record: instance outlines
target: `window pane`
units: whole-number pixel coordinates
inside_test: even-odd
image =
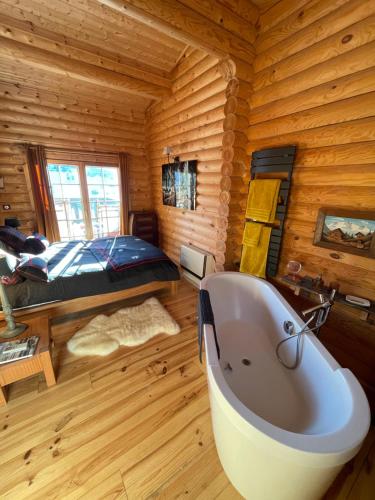
[[[109,218],[107,219],[108,223],[108,228],[109,236],[114,236],[117,234],[119,234],[120,228],[120,219],[118,218]]]
[[[80,185],[63,185],[62,188],[63,195],[62,197],[66,199],[73,199],[80,200],[81,198],[81,190]]]
[[[66,219],[66,215],[64,201],[60,199],[61,200],[55,200],[55,206],[56,216],[58,220],[64,220]]]
[[[120,206],[118,203],[118,206],[107,206],[107,217],[115,217],[119,218],[120,216]]]
[[[48,164],[48,174],[52,192],[61,240],[63,241],[71,239],[83,239],[87,238],[87,231],[84,223],[82,194],[80,185],[79,168],[77,165],[56,164]]]
[[[58,165],[53,164],[49,164],[51,165],[48,165],[48,170],[50,181],[52,186],[55,184],[59,184],[60,182],[60,176],[59,169]]]
[[[66,200],[66,202],[67,218],[72,221],[76,220],[80,220],[83,219],[83,210],[82,203],[80,199],[76,200]]]
[[[88,192],[91,217],[92,217],[93,233],[93,237],[115,236],[120,233],[120,192],[118,168],[112,167],[104,167],[86,166],[86,175],[88,186]]]
[[[118,169],[116,168],[104,167],[102,170],[103,180],[104,184],[109,185],[117,185],[119,184],[118,175]]]
[[[92,219],[97,219],[99,215],[98,216],[99,207],[99,203],[96,199],[95,201],[90,201],[90,211]]]
[[[87,184],[102,184],[102,169],[101,167],[91,166],[86,166],[86,172]]]
[[[92,185],[88,186],[88,191],[90,200],[91,199],[93,198],[98,199],[104,199],[104,190],[103,185],[102,185],[94,184],[96,185]]]
[[[69,235],[68,225],[67,221],[62,221],[64,220],[60,221],[59,220],[58,226],[59,224],[59,228],[60,236],[61,238],[68,237]]]
[[[119,201],[120,199],[119,186],[105,185],[104,190],[106,201],[110,200],[114,200]]]
[[[60,172],[61,182],[63,184],[79,184],[79,175],[78,168],[77,166],[65,165],[60,165],[59,168]]]
[[[52,194],[54,199],[62,198],[63,197],[62,193],[62,189],[61,185],[57,184],[52,184]]]

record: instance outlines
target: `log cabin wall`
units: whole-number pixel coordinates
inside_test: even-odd
[[[284,273],[288,261],[292,259],[302,262],[304,273],[316,275],[322,272],[326,281],[339,281],[342,291],[375,300],[375,260],[312,246],[318,209],[323,206],[368,210],[375,210],[375,76],[374,65],[375,37],[374,2],[365,0],[299,1],[282,0],[260,16],[258,23],[259,32],[256,43],[256,56],[254,64],[253,93],[248,94],[250,109],[248,135],[248,154],[257,149],[281,145],[296,144],[298,149],[288,214],[283,241],[279,275]],[[236,249],[229,257],[228,267],[238,263],[240,257],[243,222],[236,219],[231,222],[229,230]],[[240,206],[245,210],[246,198],[242,183],[232,184],[231,198],[241,198]]]
[[[129,111],[129,106],[106,102],[99,106],[87,96],[86,100],[60,94],[33,90],[19,84],[13,85],[0,83],[0,108],[1,120],[0,143],[0,177],[4,177],[4,188],[0,190],[0,225],[4,222],[4,217],[17,216],[21,222],[21,231],[30,232],[35,228],[35,219],[27,174],[25,152],[21,143],[34,143],[67,149],[90,151],[124,151],[129,153],[129,178],[130,210],[150,209],[152,205],[150,187],[147,174],[148,166],[145,155],[144,112]],[[11,210],[7,211],[3,209],[3,204],[11,204]]]
[[[193,244],[215,255],[218,266],[224,265],[225,243],[228,211],[227,202],[221,201],[222,157],[224,110],[226,99],[225,91],[227,84],[221,73],[218,60],[198,50],[188,50],[175,70],[171,97],[152,106],[149,112],[147,123],[148,153],[151,170],[151,181],[154,204],[158,214],[161,245],[168,255],[178,262],[181,244]],[[162,205],[161,165],[168,160],[162,153],[164,146],[171,146],[173,150],[172,156],[179,156],[181,161],[198,159],[197,194],[197,211],[183,210]]]

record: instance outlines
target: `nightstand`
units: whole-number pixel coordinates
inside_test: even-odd
[[[49,317],[46,315],[35,315],[22,322],[28,325],[27,330],[12,340],[17,340],[35,335],[39,337],[39,340],[35,354],[32,357],[9,363],[0,365],[0,406],[6,404],[6,399],[5,386],[11,383],[31,376],[35,374],[43,372],[48,386],[56,385],[56,381],[51,358],[50,349],[50,330]],[[5,342],[10,340],[0,338],[0,342]]]

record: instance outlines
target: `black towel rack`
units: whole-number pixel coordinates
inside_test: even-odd
[[[287,212],[288,201],[291,184],[292,174],[296,150],[296,145],[291,145],[285,147],[266,149],[252,152],[251,169],[251,179],[262,178],[271,178],[270,174],[278,174],[277,177],[283,177],[280,187],[279,196],[279,201],[276,212],[276,220],[280,221],[280,226],[272,228],[268,253],[266,269],[267,276],[274,277],[277,273],[284,225]]]

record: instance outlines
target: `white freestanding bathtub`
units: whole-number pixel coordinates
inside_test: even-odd
[[[356,454],[369,429],[370,415],[367,399],[358,381],[349,370],[341,367],[312,333],[303,335],[302,359],[297,369],[289,370],[282,366],[275,353],[276,344],[288,335],[283,331],[283,322],[290,319],[299,329],[304,323],[272,285],[263,280],[240,273],[227,272],[208,275],[202,282],[201,288],[209,292],[220,350],[220,360],[215,344],[212,325],[203,326],[212,421],[216,445],[223,468],[233,485],[248,500],[313,500],[321,498],[343,465]],[[293,360],[296,346],[294,338],[284,344],[280,352],[289,363]]]

